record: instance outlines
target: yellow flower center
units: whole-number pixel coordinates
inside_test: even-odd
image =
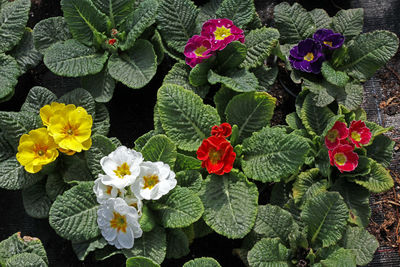
[[[111,195],[112,187],[113,186],[107,186],[106,194],[107,193],[109,195]]]
[[[222,155],[222,151],[218,151],[213,148],[211,148],[209,152],[209,158],[212,164],[217,164],[221,159]]]
[[[333,42],[327,41],[322,42],[326,45],[327,45],[331,47],[332,47],[333,44],[331,43]]]
[[[229,28],[225,28],[224,26],[220,27],[217,27],[214,33],[215,39],[216,40],[223,40],[228,37],[232,35],[231,30]]]
[[[39,144],[35,144],[34,150],[36,154],[40,157],[44,156],[48,148],[47,146],[43,146]]]
[[[159,179],[157,175],[152,175],[150,176],[145,176],[143,177],[145,185],[144,183],[144,185],[143,189],[147,189],[145,188],[152,189],[159,181]]]
[[[331,129],[333,130],[329,130],[327,135],[327,139],[331,142],[333,142],[331,143],[335,142],[338,135],[338,130],[336,129]]]
[[[345,164],[347,160],[347,157],[342,153],[337,153],[336,155],[335,153],[334,159],[336,163],[336,164],[341,166]]]
[[[308,52],[306,56],[304,56],[304,60],[308,61],[312,61],[314,58],[314,54],[312,52]]]
[[[72,129],[68,129],[67,132],[68,135],[73,135],[74,133]]]
[[[351,133],[351,138],[356,141],[359,142],[361,140],[361,136],[358,132],[354,131]]]
[[[131,175],[130,168],[129,170],[129,166],[125,161],[122,165],[118,166],[116,170],[114,170],[114,174],[115,173],[117,177],[121,178],[121,179],[125,177],[123,176],[130,175]]]
[[[207,48],[206,47],[202,45],[203,46],[201,46],[197,48],[196,49],[194,52],[196,56],[203,57],[203,55],[207,50]]]
[[[113,212],[114,217],[113,218],[110,222],[110,226],[113,228],[117,229],[117,232],[121,231],[125,233],[126,233],[127,224],[126,217],[125,215],[122,215],[116,212]]]

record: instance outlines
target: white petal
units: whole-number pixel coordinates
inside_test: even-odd
[[[126,229],[126,233],[125,233],[121,231],[117,234],[117,239],[121,247],[128,249],[132,248],[134,243],[134,239],[132,230],[128,227]]]

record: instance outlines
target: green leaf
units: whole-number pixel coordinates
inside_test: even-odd
[[[115,87],[115,80],[111,76],[108,70],[105,66],[102,71],[96,74],[82,77],[81,83],[83,88],[90,92],[96,102],[106,103],[110,101],[113,95]]]
[[[23,36],[28,19],[31,5],[31,1],[27,0],[16,0],[14,1],[9,1],[1,7],[0,12],[0,54],[11,50],[15,46],[17,45]]]
[[[227,47],[217,54],[216,63],[219,72],[223,73],[238,66],[245,60],[247,52],[247,46],[238,41],[233,41],[235,42],[230,43]]]
[[[162,42],[162,38],[159,32],[158,32],[155,28],[153,37],[149,40],[152,44],[156,54],[157,58],[157,63],[159,66],[162,62],[164,58],[165,54],[165,49]]]
[[[92,136],[92,144],[91,148],[87,151],[85,153],[87,161],[87,164],[94,178],[98,176],[98,174],[103,173],[102,168],[100,162],[101,158],[108,155],[109,154],[114,151],[117,147],[110,139],[104,136],[100,135],[96,135]]]
[[[18,78],[20,74],[20,68],[17,61],[12,57],[8,55],[2,54],[0,52],[0,84],[2,85],[0,89],[0,102],[6,101],[10,98],[11,98],[14,93],[14,88],[15,86],[18,82]]]
[[[281,243],[278,238],[264,238],[255,244],[255,245],[248,253],[247,259],[250,266],[259,267],[288,267],[292,266],[290,259],[291,254],[290,250]]]
[[[371,191],[371,192],[378,193],[384,192],[388,190],[394,186],[393,178],[391,176],[388,170],[380,164],[375,161],[371,159],[370,161],[371,165],[371,169],[370,173],[367,174],[362,176],[358,176],[353,179],[356,183],[361,185]]]
[[[325,10],[321,9],[314,9],[308,13],[312,14],[311,15],[314,22],[315,28],[316,29],[329,28],[327,29],[331,28],[332,18],[330,18],[330,17]]]
[[[364,11],[361,7],[356,9],[340,10],[332,19],[332,28],[335,32],[340,33],[345,36],[346,40],[347,41],[358,35],[362,32],[363,28],[364,18]]]
[[[247,47],[247,55],[244,61],[241,65],[241,67],[248,68],[255,68],[263,65],[265,60],[268,58],[272,51],[278,43],[279,37],[279,33],[276,29],[263,27],[264,28],[256,29],[249,32],[246,36],[245,44]]]
[[[363,92],[364,92],[362,84],[361,84],[353,82],[351,83],[347,83],[343,93],[343,90],[338,90],[337,93],[337,101],[338,103],[343,105],[347,108],[351,110],[355,110],[361,106],[363,99]]]
[[[180,149],[191,151],[196,151],[201,144],[202,141],[209,136],[212,126],[220,124],[219,116],[214,108],[208,105],[204,105],[201,98],[194,93],[176,85],[167,84],[162,86],[157,93],[158,107],[163,129],[164,129],[168,137],[175,142]]]
[[[3,133],[0,132],[0,162],[1,162],[15,156],[15,152],[16,153],[14,149],[9,143],[6,139]]]
[[[346,249],[350,249],[356,256],[356,261],[357,265],[362,266],[366,265],[372,261],[374,254],[376,250],[379,246],[378,242],[373,235],[369,234],[365,229],[357,227],[348,227],[346,232],[341,242],[342,246]]]
[[[190,189],[178,186],[168,194],[156,202],[151,203],[151,208],[155,211],[159,218],[159,222],[166,228],[179,228],[186,227],[197,221],[202,215],[204,210],[203,206],[199,197],[193,193]]]
[[[49,219],[50,226],[55,230],[57,234],[66,239],[76,241],[86,241],[100,235],[100,230],[97,223],[97,210],[99,205],[96,200],[96,196],[93,192],[93,182],[83,182],[73,187],[62,195],[57,197],[50,210]]]
[[[88,91],[85,90],[81,88],[77,88],[63,95],[59,100],[60,103],[70,104],[74,104],[77,107],[83,107],[93,118],[95,115],[96,107],[95,102],[93,98]]]
[[[308,79],[304,79],[302,86],[303,91],[304,90],[309,90],[312,94],[312,98],[316,107],[324,107],[332,103],[335,99],[338,91],[344,91],[338,87],[324,80],[320,82],[307,80]]]
[[[156,225],[156,219],[154,213],[146,206],[148,205],[143,205],[142,210],[142,215],[139,220],[140,225],[141,229],[145,232],[149,232],[153,230]]]
[[[191,85],[196,86],[203,86],[208,85],[208,73],[210,69],[213,65],[214,63],[215,57],[211,57],[211,58],[204,60],[201,64],[197,64],[190,72],[189,77],[189,81]]]
[[[26,98],[24,103],[21,108],[21,111],[25,111],[39,115],[40,109],[44,106],[51,103],[56,101],[57,97],[54,93],[47,89],[43,87],[39,86],[35,86],[29,90],[29,92]]]
[[[235,25],[240,28],[246,26],[253,18],[255,11],[254,0],[223,0],[216,12],[217,17],[222,18],[226,18],[232,20]]]
[[[83,261],[89,253],[95,251],[95,250],[104,248],[108,243],[102,236],[101,238],[97,238],[92,240],[81,242],[72,242],[72,247],[75,253],[79,260]]]
[[[326,259],[320,261],[322,267],[356,267],[356,257],[352,251],[347,249],[341,248],[339,248],[331,253]]]
[[[64,18],[74,39],[75,39],[84,44],[90,46],[97,41],[96,36],[100,33],[107,31],[108,27],[111,23],[110,19],[104,14],[100,12],[90,0],[61,0],[61,6],[64,16]]]
[[[199,12],[193,2],[189,0],[164,0],[161,4],[158,12],[157,21],[157,26],[163,38],[169,46],[181,53],[182,53],[187,42],[191,37],[195,34],[196,18]]]
[[[19,43],[10,53],[16,60],[19,64],[20,68],[23,73],[32,68],[38,65],[38,64],[42,59],[42,55],[38,52],[34,46],[33,41],[32,31],[30,28],[26,28],[23,37]]]
[[[133,248],[129,250],[124,249],[122,252],[127,258],[136,256],[140,256],[149,258],[158,264],[162,263],[165,257],[166,253],[166,246],[167,246],[165,229],[157,226],[150,232],[143,232],[142,237],[136,240]]]
[[[396,142],[392,141],[389,137],[382,135],[378,135],[380,136],[375,137],[371,145],[367,146],[366,148],[367,152],[367,156],[373,159],[382,165],[382,166],[387,167],[389,166],[392,160],[392,156],[395,143]]]
[[[189,261],[184,264],[183,267],[221,267],[221,266],[215,259],[207,257],[200,257],[202,258],[197,258]]]
[[[92,176],[88,167],[85,159],[82,154],[76,154],[72,156],[65,156],[63,162],[64,163],[63,170],[63,178],[64,182],[68,183],[72,183],[86,181],[91,181],[95,180],[93,176]]]
[[[179,186],[188,188],[189,189],[195,193],[199,192],[201,188],[203,179],[202,180],[202,176],[200,172],[195,170],[184,170],[186,171],[181,171],[177,173],[176,174],[176,178]]]
[[[320,193],[327,191],[328,183],[326,179],[320,179],[322,178],[319,173],[319,169],[314,168],[303,172],[301,172],[296,179],[293,185],[293,197],[296,203],[301,203],[302,205],[315,196]]]
[[[5,267],[14,267],[18,266],[31,267],[46,267],[48,266],[46,262],[39,256],[35,254],[31,253],[21,253],[8,258],[5,264]]]
[[[165,135],[156,135],[151,137],[141,151],[145,160],[154,162],[161,161],[169,165],[171,169],[173,169],[176,161],[177,153],[175,144]]]
[[[246,175],[252,179],[264,182],[280,181],[280,180],[289,176],[296,172],[304,164],[306,155],[309,153],[310,147],[305,138],[294,135],[287,134],[284,128],[273,128],[265,127],[260,131],[255,133],[249,138],[244,140],[243,145],[243,156],[242,167]]]
[[[301,120],[298,116],[296,112],[292,112],[286,116],[285,120],[289,127],[293,129],[293,130],[300,129],[304,129],[304,125],[302,124]]]
[[[354,38],[354,41],[348,47],[347,53],[348,57],[347,56],[344,62],[344,66],[340,66],[340,70],[344,70],[351,76],[361,81],[365,81],[373,76],[375,72],[386,64],[395,54],[399,45],[398,37],[393,33],[386,31],[375,31],[369,33],[361,34]]]
[[[238,95],[232,98],[232,99],[228,104],[225,111],[227,122],[232,125],[236,124],[239,128],[239,136],[241,140],[248,137],[252,135],[252,133],[257,132],[269,124],[272,118],[275,107],[276,99],[267,93],[265,92],[250,92]]]
[[[45,188],[46,189],[46,193],[52,202],[53,201],[55,200],[57,196],[63,194],[63,192],[69,189],[69,185],[64,182],[63,178],[59,173],[55,172],[50,174],[47,177]]]
[[[144,86],[152,79],[155,74],[157,69],[157,65],[156,56],[152,45],[149,41],[140,39],[136,41],[135,45],[131,49],[125,53],[119,55],[115,54],[112,55],[108,63],[108,69],[110,74],[113,78],[131,88],[138,89]]]
[[[235,96],[240,94],[236,92],[223,85],[222,85],[220,89],[218,90],[214,96],[214,102],[219,115],[222,120],[222,121],[226,121],[225,112],[227,106],[230,100]]]
[[[274,9],[274,13],[275,25],[279,32],[281,36],[281,42],[291,44],[297,43],[300,41],[309,37],[316,31],[315,24],[312,17],[310,13],[305,10],[300,4],[294,3],[292,7],[288,3],[284,2],[283,3],[276,5]]]
[[[259,86],[258,90],[261,91],[268,91],[270,88],[275,82],[278,75],[278,68],[277,66],[273,66],[272,68],[265,66],[261,66],[251,70],[255,75],[258,80],[259,84]]]
[[[341,239],[342,235],[347,223],[348,214],[348,210],[346,205],[339,193],[335,192],[325,192],[317,195],[306,203],[300,217],[305,223],[308,230],[308,237],[312,244],[319,243],[317,244],[322,244],[323,247],[327,247],[334,244]]]
[[[189,156],[179,153],[177,153],[177,157],[174,170],[176,171],[193,170],[197,170],[201,169],[201,161],[193,157]]]
[[[178,259],[182,257],[187,255],[190,252],[189,247],[189,241],[185,233],[180,229],[167,229],[167,247],[166,258]]]
[[[44,54],[47,49],[52,45],[60,41],[65,41],[72,38],[72,36],[64,19],[64,17],[53,17],[42,20],[37,23],[34,28],[33,33],[33,40],[35,47],[40,53]]]
[[[111,22],[112,27],[115,28],[120,25],[123,20],[134,11],[134,5],[135,1],[129,0],[93,0],[91,1],[98,10],[107,15]]]
[[[22,190],[22,195],[24,208],[27,214],[33,218],[42,219],[47,218],[50,210],[51,202],[50,198],[47,196],[45,186],[45,180],[42,180],[33,185]]]
[[[150,259],[145,257],[140,257],[140,256],[138,257],[134,257],[127,259],[126,263],[126,267],[159,267],[161,266]]]
[[[328,61],[324,61],[322,65],[321,72],[324,77],[328,82],[332,84],[340,87],[344,87],[348,82],[349,81],[349,77],[345,72],[337,71],[332,67]]]
[[[100,103],[96,103],[96,110],[92,128],[92,135],[96,134],[99,135],[107,135],[109,131],[110,125],[110,120],[109,113],[105,105]]]
[[[370,121],[365,121],[366,126],[370,129],[372,136],[371,140],[372,139],[373,140],[378,136],[391,130],[391,128],[385,128],[381,126],[380,125]]]
[[[204,212],[203,219],[214,231],[229,238],[242,238],[250,232],[255,222],[258,205],[258,191],[256,185],[247,181],[243,174],[235,174],[231,172],[222,176],[213,175],[209,175],[203,183],[201,190],[199,194],[204,206]]]
[[[259,85],[256,76],[252,73],[245,69],[241,69],[239,70],[230,72],[227,76],[223,76],[216,73],[211,69],[208,73],[208,79],[209,83],[214,84],[221,83],[227,87],[235,91],[240,92],[247,92],[256,91]]]
[[[73,39],[71,39],[64,42],[57,42],[48,48],[44,56],[44,63],[52,72],[60,76],[73,77],[79,77],[98,73],[102,70],[104,65],[108,58],[108,52],[101,53],[97,52],[94,48],[90,48]]]
[[[34,184],[38,181],[43,178],[43,175],[39,173],[33,174],[29,173],[25,171],[23,166],[19,163],[15,157],[12,157],[4,161],[0,162],[0,187],[4,189],[11,190],[17,190],[21,189],[26,188]]]

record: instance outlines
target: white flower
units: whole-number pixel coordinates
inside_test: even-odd
[[[134,244],[134,239],[142,236],[142,231],[138,222],[139,218],[137,210],[134,207],[128,206],[124,200],[120,198],[110,198],[103,203],[99,208],[97,212],[98,216],[97,222],[103,236],[109,243],[119,249],[123,248],[128,249],[132,248]]]
[[[156,200],[167,193],[176,186],[177,182],[175,178],[175,173],[171,171],[169,165],[162,162],[150,162],[146,161],[141,164],[141,170],[139,176],[131,187],[131,191],[139,198],[150,200]]]
[[[124,146],[121,146],[107,156],[103,157],[100,162],[103,169],[107,176],[103,176],[102,181],[105,185],[109,185],[114,186],[120,189],[133,184],[140,172],[140,165],[143,161],[143,157],[141,153],[135,151]]]
[[[124,197],[125,191],[127,190],[123,189],[119,189],[113,186],[102,184],[102,179],[104,175],[99,174],[99,178],[95,180],[93,188],[94,193],[95,193],[97,198],[97,202],[101,204],[105,202],[108,198]]]
[[[127,195],[123,198],[129,207],[130,206],[131,206],[135,208],[138,212],[139,217],[141,217],[142,213],[142,210],[143,204],[142,200],[138,198],[133,194],[132,193],[128,195]]]

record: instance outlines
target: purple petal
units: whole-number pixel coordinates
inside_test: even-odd
[[[339,33],[336,33],[329,35],[325,40],[326,43],[327,41],[332,43],[332,46],[326,45],[327,47],[331,49],[335,49],[340,48],[343,44],[345,39],[343,35]]]
[[[314,34],[313,37],[316,41],[323,42],[328,35],[329,37],[329,35],[334,33],[333,31],[329,29],[323,29],[325,28],[317,30]]]
[[[303,60],[304,56],[305,55],[301,55],[298,50],[298,46],[294,46],[290,51],[290,55],[294,58],[301,60]]]
[[[311,72],[315,74],[317,74],[321,72],[322,63],[326,60],[325,59],[322,53],[322,56],[319,57],[317,61],[310,64],[311,66]]]

